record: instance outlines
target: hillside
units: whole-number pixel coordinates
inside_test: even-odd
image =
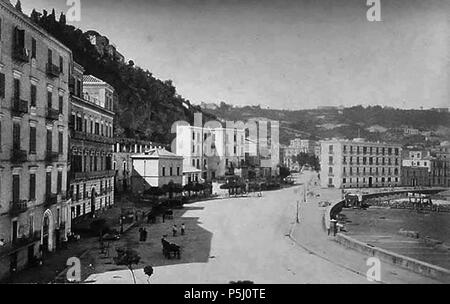
[[[165,143],[169,143],[174,136],[170,132],[172,123],[179,120],[183,120],[193,123],[194,112],[201,111],[200,107],[192,105],[189,101],[178,95],[175,88],[170,80],[163,81],[154,77],[152,73],[137,66],[131,61],[127,63],[119,60],[106,49],[100,50],[90,43],[88,34],[94,31],[85,32],[70,25],[66,25],[66,17],[62,13],[57,22],[54,9],[49,15],[44,9],[42,14],[33,10],[30,16],[31,20],[43,28],[71,49],[73,53],[74,60],[85,68],[85,73],[93,75],[105,81],[114,87],[118,96],[118,102],[114,108],[116,115],[114,123],[116,137],[127,137]],[[209,116],[209,120],[215,117]]]
[[[222,102],[219,106],[203,105],[203,110],[225,120],[244,121],[251,117],[259,117],[280,121],[280,143],[288,144],[289,140],[297,136],[302,138],[319,139],[336,137],[349,138],[363,137],[375,141],[389,141],[401,143],[405,145],[419,144],[427,146],[450,138],[450,113],[431,110],[406,110],[380,106],[366,107],[358,106],[346,108],[329,108],[291,111],[287,110],[264,109],[259,106],[250,106],[236,107]],[[403,127],[413,128],[419,130],[419,135],[405,136],[401,128]]]

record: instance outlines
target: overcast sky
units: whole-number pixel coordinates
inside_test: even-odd
[[[407,108],[449,107],[450,101],[449,83],[450,19],[449,0],[381,0],[381,22],[368,22],[366,0],[152,0],[82,0],[81,21],[72,24],[84,30],[93,29],[107,36],[127,59],[133,59],[139,66],[149,69],[157,78],[173,80],[178,92],[193,103],[225,101],[237,105],[260,105],[265,107],[290,109],[311,108],[320,105],[388,105]],[[34,6],[38,10],[55,8],[58,12],[67,10],[66,0],[22,0],[22,8],[28,13]]]

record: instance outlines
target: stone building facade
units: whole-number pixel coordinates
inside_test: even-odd
[[[136,154],[131,156],[133,162],[132,177],[131,184],[133,193],[140,194],[151,187],[161,187],[170,183],[178,184],[181,185],[183,181],[183,157],[170,152],[164,149],[153,149],[141,154]]]
[[[115,96],[114,90],[110,85],[95,77],[83,75],[84,69],[74,62],[72,71],[70,105],[70,128],[71,132],[70,141],[70,195],[72,200],[71,207],[71,219],[76,222],[87,216],[93,216],[97,210],[106,208],[114,204],[114,171],[112,167],[113,125],[114,114],[113,109]]]
[[[131,180],[132,160],[131,156],[135,154],[142,153],[148,150],[157,148],[161,149],[163,148],[167,149],[170,148],[166,145],[155,143],[148,141],[139,140],[128,138],[116,138],[113,147],[113,169],[115,172],[115,193],[121,193],[129,191],[131,188]]]
[[[7,1],[0,1],[0,232],[0,238],[3,244],[0,248],[0,277],[5,277],[30,265],[40,258],[45,258],[46,254],[57,249],[70,231],[69,205],[71,199],[66,195],[68,163],[68,129],[69,67],[72,60],[72,54],[70,50],[35,24],[26,16],[17,10]]]

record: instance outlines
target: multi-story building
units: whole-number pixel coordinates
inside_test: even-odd
[[[131,156],[138,153],[143,153],[148,150],[157,148],[161,149],[163,148],[168,149],[168,146],[166,145],[155,143],[149,141],[145,141],[128,138],[117,138],[112,148],[113,150],[113,169],[115,172],[115,194],[119,193],[126,192],[130,189],[131,181],[132,160]]]
[[[70,106],[70,127],[71,131],[70,144],[70,194],[72,199],[71,206],[71,219],[77,221],[85,216],[92,215],[98,210],[114,204],[114,171],[112,167],[113,141],[113,122],[114,116],[113,107],[115,98],[114,89],[110,85],[95,77],[83,75],[84,68],[74,62],[72,72]]]
[[[244,150],[244,145],[245,133],[243,129],[211,128],[207,128],[192,126],[177,126],[176,147],[176,154],[184,157],[184,165],[187,167],[191,166],[198,169],[202,170],[201,176],[203,180],[211,180],[224,175],[236,168],[240,167],[245,157]]]
[[[397,186],[401,185],[401,145],[373,142],[366,142],[361,139],[350,140],[338,139],[321,141],[321,170],[320,174],[322,187],[351,188],[381,187],[388,186]]]
[[[313,140],[296,138],[290,141],[290,145],[289,147],[291,148],[298,154],[302,153],[313,154],[315,153],[315,147],[317,146],[317,142]]]
[[[72,54],[70,50],[16,9],[7,1],[0,1],[0,194],[0,238],[3,244],[0,248],[0,277],[5,277],[13,272],[18,271],[54,250],[65,240],[70,229],[70,220],[68,216],[68,207],[70,203],[66,195],[68,160],[68,117],[69,67],[72,60]]]
[[[136,154],[131,156],[133,165],[131,182],[132,192],[135,193],[140,194],[152,187],[161,187],[170,183],[181,185],[183,182],[183,157],[170,152],[164,149],[150,149],[141,154]]]

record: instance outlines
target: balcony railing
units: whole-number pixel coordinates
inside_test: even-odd
[[[88,134],[82,131],[77,131],[73,130],[72,133],[72,137],[73,139],[84,140],[86,139],[86,134]]]
[[[49,163],[56,162],[58,161],[59,154],[57,153],[59,152],[47,151],[46,152],[45,161]]]
[[[11,156],[10,158],[12,163],[16,164],[26,162],[27,160],[27,152],[26,150],[14,149],[14,147],[11,151]]]
[[[115,142],[113,138],[103,136],[95,134],[89,133],[85,133],[85,139],[90,141],[102,143],[107,144],[114,144]]]
[[[49,63],[47,63],[46,68],[47,75],[51,77],[59,77],[59,76],[61,72],[59,67],[53,64]]]
[[[28,103],[26,100],[22,100],[16,97],[13,97],[12,100],[11,104],[12,104],[11,110],[11,114],[14,116],[21,116],[27,113],[28,113]]]
[[[27,211],[28,208],[26,200],[22,200],[20,201],[13,201],[10,203],[10,207],[9,212],[11,216],[16,216],[22,213]]]
[[[21,47],[14,47],[12,56],[14,60],[25,63],[28,63],[30,59],[29,53],[28,49]]]
[[[47,193],[45,197],[44,206],[47,207],[54,205],[57,203],[57,194],[53,193]]]
[[[59,111],[55,109],[51,108],[47,108],[46,117],[46,119],[51,121],[55,121],[59,119]]]
[[[103,170],[105,171],[101,171],[81,172],[72,172],[72,174],[71,174],[74,180],[81,180],[98,178],[105,177],[112,177],[115,175],[115,171],[113,170]]]

